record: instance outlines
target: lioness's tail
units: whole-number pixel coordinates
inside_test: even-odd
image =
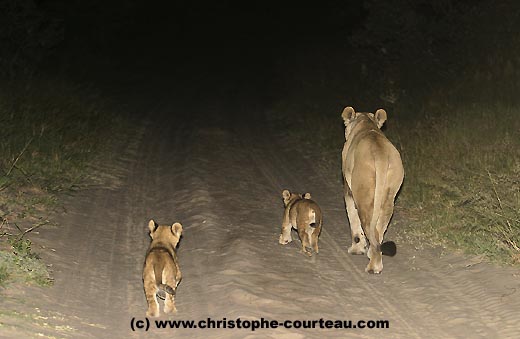
[[[158,288],[157,296],[161,299],[164,300],[166,299],[166,294],[171,294],[169,295],[175,296],[176,292],[175,289],[170,286],[166,284],[160,284],[157,286]]]
[[[386,187],[389,164],[388,158],[383,158],[381,159],[375,158],[375,181],[374,204],[371,222],[370,223],[371,232],[378,233],[377,225],[381,212],[381,208],[384,202],[388,197],[385,196],[384,191]],[[392,256],[396,255],[396,244],[391,241],[380,243],[378,238],[382,239],[384,234],[378,234],[379,237],[368,240],[371,242],[375,242],[383,255]]]
[[[383,242],[380,246],[381,251],[383,255],[390,256],[392,256],[391,257],[395,255],[397,251],[396,249],[396,245],[393,241],[389,241],[387,242]]]

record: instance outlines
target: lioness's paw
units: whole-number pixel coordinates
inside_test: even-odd
[[[369,263],[365,269],[365,272],[371,274],[380,274],[382,271],[382,266],[380,267],[376,267],[373,265],[372,265]]]
[[[365,268],[365,272],[371,274],[379,274],[382,272],[380,271],[379,271],[371,269]]]
[[[352,246],[348,248],[348,252],[349,254],[358,255],[363,255],[367,252],[366,251],[364,248],[360,248],[359,246],[352,245],[354,246]]]

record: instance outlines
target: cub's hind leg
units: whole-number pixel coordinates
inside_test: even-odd
[[[148,305],[148,309],[146,313],[147,317],[158,317],[160,312],[156,294],[157,292],[157,287],[154,279],[149,279],[144,281],[144,286],[145,294]]]
[[[171,267],[163,271],[163,275],[162,280],[166,283],[160,286],[164,288],[165,292],[166,290],[166,295],[164,307],[164,313],[176,313],[177,311],[175,303],[176,288],[178,284],[175,273],[177,272],[180,277],[180,270],[178,270],[178,265],[173,261]]]
[[[176,313],[177,311],[175,303],[175,290],[173,290],[174,294],[166,293],[166,295],[164,308],[164,312],[167,313]]]
[[[315,253],[319,253],[318,242],[318,235],[313,233],[310,237],[311,237],[311,243],[313,250],[314,248]]]
[[[298,231],[302,246],[302,253],[306,254],[308,256],[312,256],[312,252],[307,249],[311,247],[308,235],[304,227],[298,227]]]
[[[283,218],[281,233],[279,239],[279,243],[283,245],[285,245],[291,242],[292,238],[291,234],[292,226],[289,219],[289,216],[284,216],[284,220]]]

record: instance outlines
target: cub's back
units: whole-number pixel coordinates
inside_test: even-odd
[[[302,216],[307,218],[309,214],[308,213],[312,210],[315,212],[316,222],[319,222],[321,225],[322,216],[321,209],[318,204],[314,201],[310,199],[303,199],[294,203],[291,209],[290,214],[290,218],[295,220],[297,216]]]

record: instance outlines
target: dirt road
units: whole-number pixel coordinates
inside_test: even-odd
[[[132,142],[127,143],[113,163],[96,165],[104,171],[117,174],[112,186],[92,188],[65,199],[66,212],[57,218],[61,226],[31,237],[44,259],[52,265],[56,284],[50,288],[31,288],[10,292],[0,303],[2,311],[0,338],[46,337],[53,338],[171,338],[175,337],[250,338],[516,338],[520,335],[520,290],[518,270],[497,267],[457,255],[441,255],[437,250],[416,250],[414,246],[398,244],[398,255],[385,259],[382,275],[369,275],[364,272],[366,257],[346,254],[350,239],[339,174],[321,171],[315,160],[298,151],[299,145],[285,138],[284,132],[258,114],[224,111],[218,108],[182,117],[175,109],[175,104],[164,99],[144,114]],[[295,328],[259,329],[157,329],[152,323],[149,331],[131,329],[131,320],[145,320],[146,303],[141,282],[142,265],[148,244],[147,223],[150,217],[161,223],[181,222],[185,230],[178,251],[183,278],[177,293],[177,314],[163,319],[194,320],[237,320],[344,320],[388,320],[389,329],[313,329]],[[311,192],[324,211],[324,226],[320,241],[320,253],[310,258],[299,253],[299,239],[285,246],[277,244],[283,210],[280,195],[283,188]],[[388,238],[392,238],[397,226],[391,223]]]

